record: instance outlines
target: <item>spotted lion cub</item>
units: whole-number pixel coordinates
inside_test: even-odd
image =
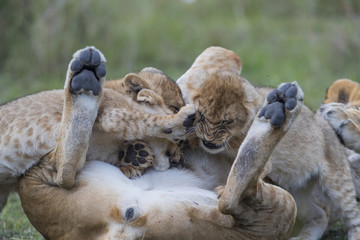
[[[186,130],[184,123],[194,111],[191,106],[182,107],[176,115],[165,103],[163,98],[150,88],[150,84],[141,76],[151,78],[156,82],[156,78],[161,78],[165,76],[159,71],[152,73],[146,70],[138,74],[129,74],[122,79],[110,82],[104,86],[106,73],[105,59],[102,53],[93,47],[88,47],[75,53],[68,67],[64,90],[45,91],[18,99],[0,106],[0,130],[1,134],[0,143],[0,210],[4,207],[9,192],[16,189],[18,177],[40,161],[44,156],[53,168],[52,173],[53,184],[67,189],[72,187],[74,183],[76,172],[82,168],[86,159],[106,161],[120,167],[126,175],[141,174],[142,169],[151,166],[154,157],[150,147],[146,142],[153,142],[162,141],[160,146],[163,150],[153,154],[161,154],[171,149],[171,153],[176,152],[175,143],[180,140],[185,138]],[[124,146],[125,140],[129,140],[128,144],[132,144],[122,156],[118,153]],[[162,159],[166,161],[165,166],[169,166],[169,153],[168,156],[155,156],[157,160]],[[178,109],[182,106],[181,100],[179,105],[175,104]],[[175,97],[181,93],[174,91]],[[170,159],[175,162],[182,159]],[[137,142],[140,138],[144,142]]]
[[[304,225],[299,236],[293,239],[320,239],[327,228],[329,219],[328,210],[329,206],[338,207],[347,229],[349,239],[360,239],[360,214],[356,200],[354,187],[349,164],[346,158],[345,150],[338,140],[333,130],[319,114],[315,114],[307,107],[303,106],[299,115],[288,132],[272,152],[269,163],[267,176],[275,183],[290,192],[296,201],[298,209],[298,217],[303,219]],[[240,58],[233,52],[220,47],[210,47],[198,56],[191,67],[177,82],[181,89],[186,103],[194,104],[197,110],[194,125],[194,138],[191,143],[193,147],[199,146],[203,151],[216,156],[223,161],[231,162],[236,158],[237,150],[247,135],[250,127],[256,117],[257,113],[261,108],[265,98],[270,102],[280,96],[288,98],[295,94],[297,90],[292,84],[283,85],[280,89],[263,88],[255,87],[248,81],[240,76],[241,68]],[[220,201],[219,208],[221,212],[229,214],[234,213],[232,208],[225,202]],[[280,114],[279,117],[269,119],[275,127],[280,124],[285,116]],[[289,107],[296,102],[292,100],[285,103],[285,108]]]

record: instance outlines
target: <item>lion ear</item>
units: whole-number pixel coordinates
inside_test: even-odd
[[[163,106],[164,105],[164,101],[162,97],[152,90],[148,89],[143,89],[138,93],[136,101],[139,102],[143,102],[148,104],[151,105]]]
[[[137,96],[138,93],[143,89],[150,89],[150,87],[149,83],[138,75],[134,73],[129,73],[131,74],[128,74],[124,77],[123,86],[126,92],[127,92],[131,95],[133,95]]]
[[[201,88],[203,84],[206,80],[208,76],[207,72],[203,70],[189,70],[179,78],[176,83],[177,83],[180,88],[183,95],[184,100],[186,104],[192,103],[191,99],[193,98],[194,94],[196,94]]]

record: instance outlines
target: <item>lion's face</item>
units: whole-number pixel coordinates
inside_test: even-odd
[[[335,130],[339,128],[341,125],[348,117],[347,111],[345,105],[341,103],[327,103],[329,104],[324,104],[319,108],[318,113],[327,120],[330,124]]]
[[[201,87],[197,94],[193,95],[193,102],[197,109],[194,124],[195,133],[199,140],[199,145],[206,151],[213,154],[220,153],[228,147],[234,148],[238,148],[245,135],[247,130],[243,129],[247,124],[249,120],[249,106],[247,106],[244,95],[243,84],[239,76],[225,72],[218,72],[209,76]]]
[[[184,100],[183,100],[181,91],[179,87],[173,80],[168,77],[162,72],[155,68],[149,67],[145,68],[137,74],[147,80],[150,85],[152,90],[153,90],[162,97],[167,108],[173,113],[177,113],[185,104]]]

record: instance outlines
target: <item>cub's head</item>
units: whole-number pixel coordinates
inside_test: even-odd
[[[181,107],[185,106],[185,103],[182,97],[181,91],[179,87],[173,80],[168,77],[161,71],[155,68],[148,67],[141,70],[138,75],[146,80],[149,84],[151,89],[163,98],[165,104],[173,113],[177,113]]]
[[[213,154],[219,153],[228,148],[236,151],[244,138],[256,113],[256,94],[254,88],[244,79],[238,75],[228,71],[218,71],[211,73],[202,72],[190,75],[189,84],[192,78],[202,79],[201,84],[197,86],[193,84],[188,85],[188,91],[191,92],[191,101],[197,109],[194,124],[194,131],[199,140],[199,145],[206,151]]]
[[[337,80],[327,89],[326,98],[324,102],[325,104],[333,102],[337,102],[342,103],[348,105],[356,106],[360,106],[360,84],[351,80],[347,79],[340,79],[338,80]]]
[[[318,113],[328,121],[335,131],[336,131],[349,121],[353,121],[356,125],[360,125],[360,108],[357,106],[348,106],[341,103],[334,102],[332,103],[324,104],[319,108]]]

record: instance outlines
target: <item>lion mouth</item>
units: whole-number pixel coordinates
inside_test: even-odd
[[[205,140],[202,140],[203,145],[207,148],[215,150],[215,149],[219,149],[223,147],[224,145],[225,144],[217,145],[215,144]]]

